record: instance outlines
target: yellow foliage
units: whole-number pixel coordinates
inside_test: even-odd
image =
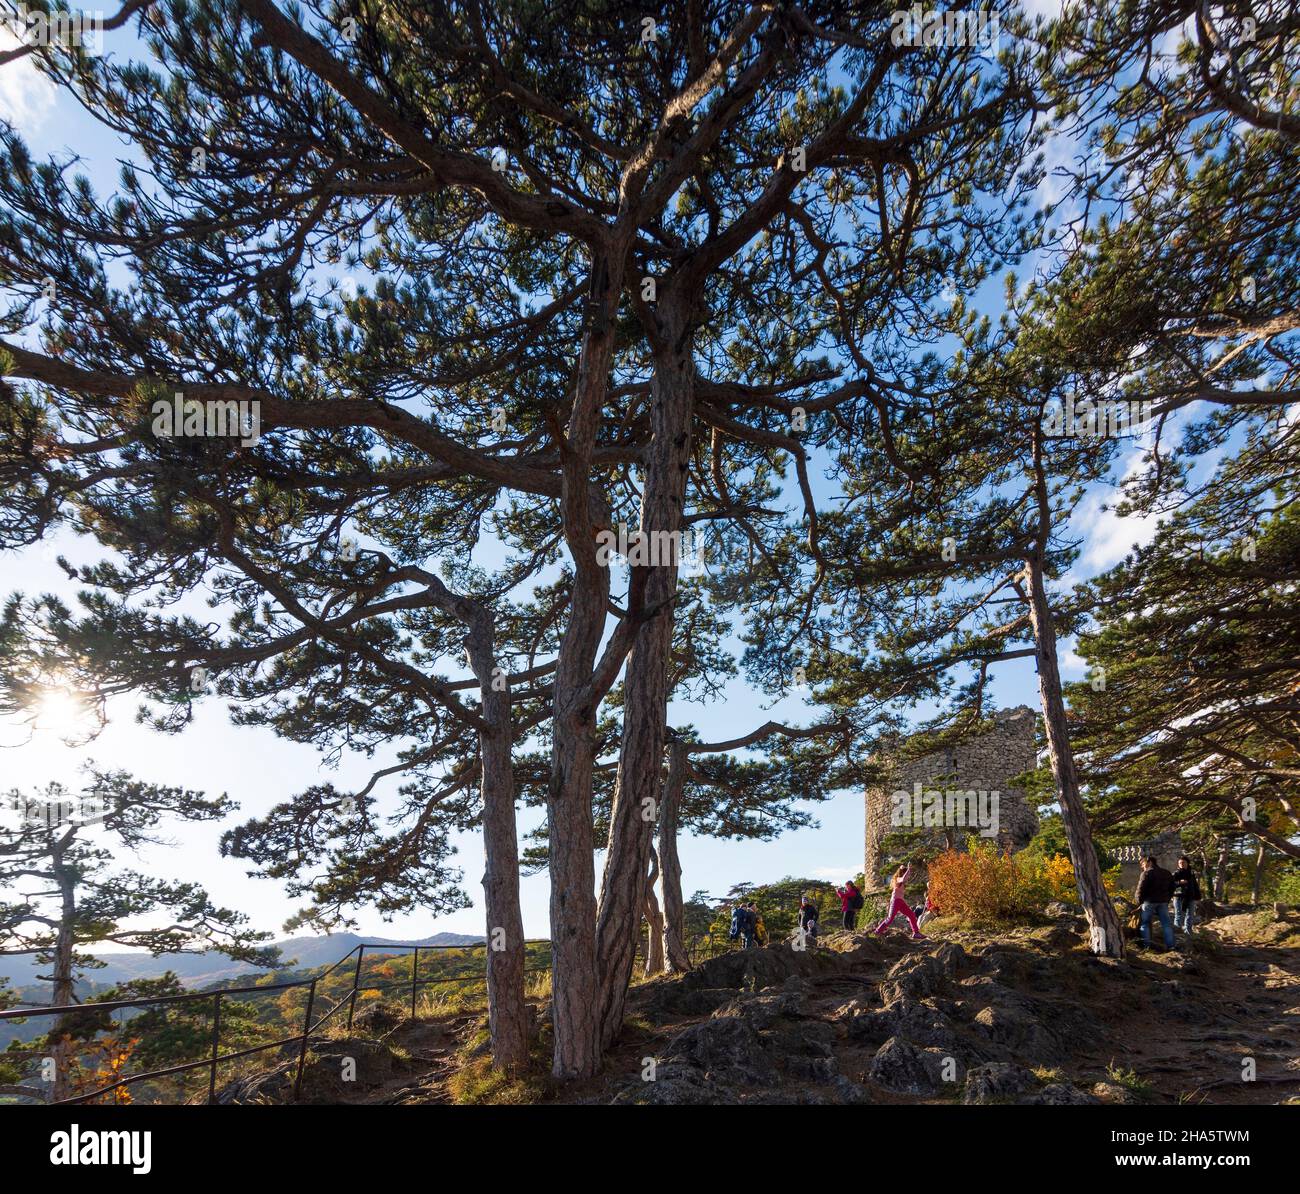
[[[975,926],[1028,918],[1040,913],[1048,901],[1078,903],[1073,867],[1068,857],[1058,853],[1049,858],[1033,852],[1014,854],[999,851],[992,843],[971,840],[969,852],[946,851],[929,863],[930,896],[941,915],[953,915]],[[1112,897],[1117,894],[1117,870],[1102,875],[1105,889]]]
[[[1072,864],[1066,855],[1056,854],[1044,863],[1043,868],[1044,878],[1047,884],[1053,900],[1064,902],[1074,902],[1077,898],[1074,870]]]

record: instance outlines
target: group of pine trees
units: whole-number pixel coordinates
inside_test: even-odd
[[[996,44],[899,44],[893,3],[427,3],[410,0],[164,0],[123,10],[143,54],[92,56],[67,45],[19,48],[127,149],[113,193],[99,194],[70,157],[35,160],[17,129],[0,126],[0,548],[24,548],[64,528],[93,538],[104,560],[68,573],[82,588],[76,609],[52,596],[14,595],[0,617],[0,712],[21,713],[57,682],[96,705],[134,693],[159,733],[183,732],[193,700],[224,698],[234,719],[337,756],[379,757],[360,791],[317,783],[226,833],[221,846],[304,900],[298,923],[328,928],[359,907],[436,914],[463,901],[448,834],[482,830],[492,1057],[505,1070],[526,1065],[531,1039],[518,885],[521,865],[546,865],[551,892],[553,1074],[588,1077],[619,1033],[643,920],[651,921],[668,971],[687,967],[678,835],[769,836],[807,821],[797,804],[864,781],[873,751],[915,701],[940,701],[958,726],[980,719],[989,670],[1008,658],[1035,659],[1054,791],[1096,950],[1120,955],[1124,940],[1092,849],[1087,800],[1105,816],[1207,819],[1296,857],[1299,736],[1295,601],[1299,11],[1285,0],[1206,7],[1187,0],[1072,6],[1051,22],[997,0]],[[1166,520],[1147,548],[1082,589],[1060,584],[1079,557],[1074,508],[1122,470],[1121,513]],[[768,699],[803,690],[815,711],[807,726],[768,723],[725,742],[668,716],[741,675]],[[1071,419],[1120,405],[1144,418],[1108,437]],[[1059,641],[1077,632],[1092,681],[1063,684]],[[546,808],[545,828],[520,856],[518,802]],[[158,789],[176,815],[209,815],[200,796]],[[622,531],[656,550],[602,551]],[[232,921],[218,947],[254,948]],[[213,917],[195,902],[181,935]],[[32,908],[4,906],[7,932]]]

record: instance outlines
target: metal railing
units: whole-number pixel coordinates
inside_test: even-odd
[[[367,949],[375,956],[394,956],[405,950],[414,950],[410,983],[367,984],[366,990],[384,991],[410,988],[410,1019],[417,1019],[417,992],[420,987],[450,983],[483,982],[486,978],[486,965],[482,973],[419,978],[419,953],[443,950],[486,951],[486,944],[405,946],[361,942],[340,959],[312,978],[277,983],[226,988],[217,991],[0,1011],[0,1022],[41,1017],[113,1012],[128,1008],[148,1008],[204,1002],[212,1002],[211,1055],[202,1059],[127,1076],[89,1092],[50,1102],[62,1105],[83,1104],[139,1082],[169,1077],[206,1067],[209,1071],[208,1103],[215,1103],[217,1073],[220,1065],[269,1050],[297,1044],[298,1052],[292,1100],[299,1101],[308,1044],[311,1038],[347,1004],[347,1030],[352,1028],[357,997],[361,988],[362,966]],[[239,995],[278,992],[304,988],[307,994],[302,1031],[291,1036],[227,1053],[220,1052],[221,1008],[223,999]],[[318,985],[356,955],[351,987],[329,1010],[315,1020]],[[525,975],[545,972],[547,968],[525,967]],[[525,951],[529,945],[550,945],[548,940],[525,941]]]

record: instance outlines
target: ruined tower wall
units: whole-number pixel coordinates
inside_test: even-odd
[[[893,830],[894,791],[912,792],[917,782],[926,790],[974,790],[998,793],[999,843],[1015,850],[1024,846],[1038,829],[1038,817],[1022,791],[1010,783],[1011,778],[1033,769],[1036,764],[1036,714],[1026,706],[994,713],[994,727],[948,748],[913,760],[896,760],[889,764],[880,785],[866,791],[865,876],[869,888],[882,881],[881,869],[887,865],[881,849],[882,840]],[[969,830],[928,829],[926,839],[960,841]]]

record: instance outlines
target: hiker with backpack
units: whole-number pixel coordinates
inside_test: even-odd
[[[756,927],[756,917],[751,908],[742,902],[737,904],[733,909],[731,923],[728,936],[733,941],[740,939],[742,943],[742,948],[748,949],[754,946]]]
[[[754,925],[754,936],[758,945],[765,946],[767,942],[766,927],[756,901],[751,901],[748,906]]]
[[[864,907],[864,897],[852,880],[848,880],[843,888],[836,888],[836,893],[840,898],[842,909],[842,922],[844,929],[855,930],[857,912]]]
[[[1203,898],[1197,877],[1187,857],[1180,856],[1177,868],[1173,874],[1174,925],[1190,938],[1194,924],[1195,902]]]
[[[906,882],[911,873],[911,862],[904,862],[895,870],[892,880],[890,903],[884,919],[880,923],[875,930],[876,936],[882,936],[900,913],[906,918],[911,928],[911,936],[913,940],[924,940],[924,935],[920,932],[915,913],[904,897]]]

